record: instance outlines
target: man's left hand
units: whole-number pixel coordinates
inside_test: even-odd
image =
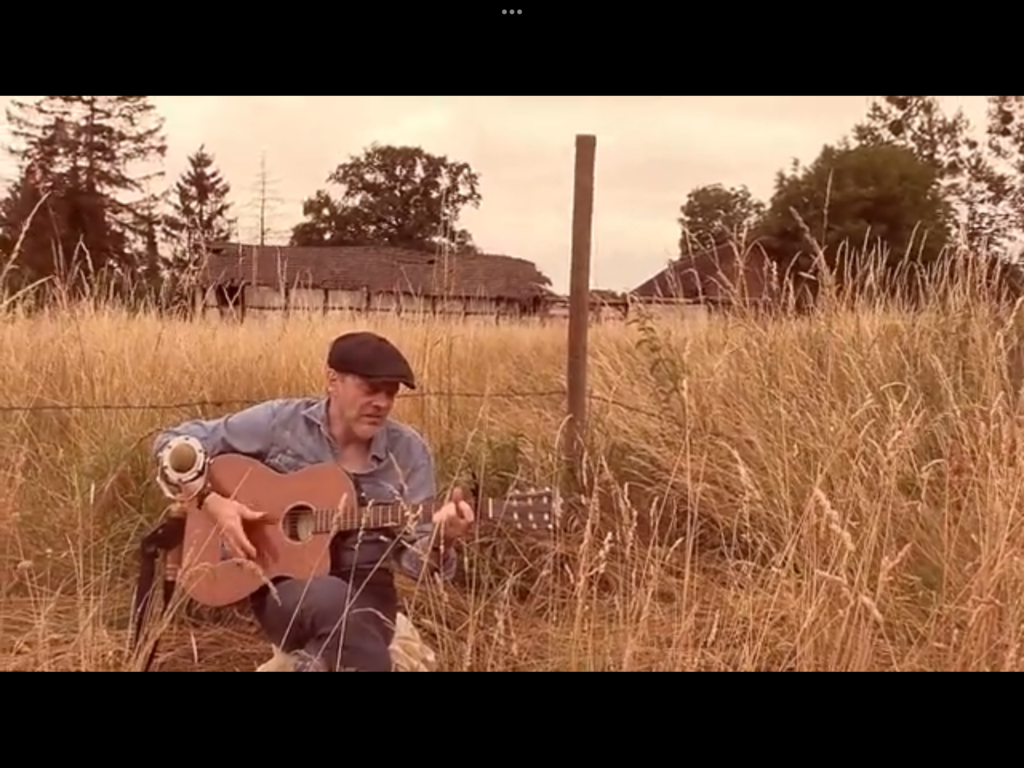
[[[469,532],[475,519],[474,512],[469,503],[464,500],[461,489],[455,488],[450,500],[433,515],[433,523],[440,533],[442,540],[447,546],[465,537]]]

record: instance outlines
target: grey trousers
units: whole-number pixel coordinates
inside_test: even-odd
[[[269,640],[287,653],[303,652],[321,661],[329,671],[392,672],[392,662],[390,650],[398,607],[397,597],[391,573],[379,573],[367,580],[355,580],[351,583],[335,575],[319,577],[311,580],[283,579],[275,582],[279,603],[266,586],[254,594],[251,601],[253,613]]]

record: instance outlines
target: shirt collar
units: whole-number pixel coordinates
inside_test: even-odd
[[[316,423],[324,434],[330,438],[327,432],[327,413],[328,397],[321,397],[303,411],[303,415]],[[370,457],[382,463],[388,457],[387,434],[387,420],[372,438],[370,449]]]

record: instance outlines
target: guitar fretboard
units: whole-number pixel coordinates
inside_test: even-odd
[[[352,531],[362,529],[392,528],[408,525],[414,525],[424,519],[428,506],[422,505],[412,507],[395,504],[375,504],[353,510],[323,509],[299,510],[286,516],[285,520],[297,513],[300,518],[310,519],[312,523],[312,533],[317,534],[324,534],[336,531]]]

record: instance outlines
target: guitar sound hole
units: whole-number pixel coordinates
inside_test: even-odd
[[[300,505],[288,510],[282,518],[282,526],[285,538],[291,541],[299,543],[307,541],[311,538],[314,532],[314,513],[312,507]]]

